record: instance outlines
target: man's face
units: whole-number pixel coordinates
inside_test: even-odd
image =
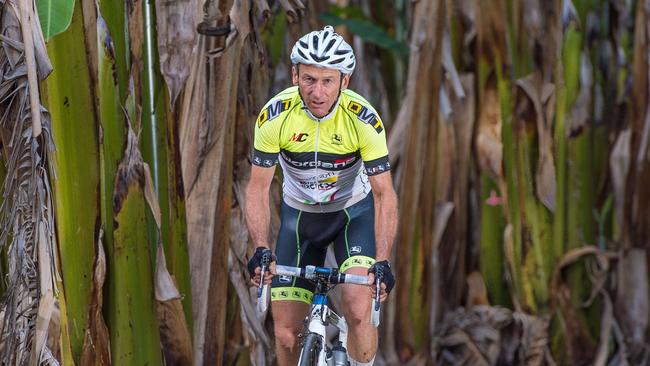
[[[304,102],[310,111],[315,117],[320,118],[325,117],[333,105],[337,100],[339,92],[339,85],[342,89],[346,89],[349,83],[350,75],[345,75],[341,81],[342,74],[339,70],[317,67],[318,66],[300,64],[299,67],[293,65],[292,72],[293,84],[298,86]]]

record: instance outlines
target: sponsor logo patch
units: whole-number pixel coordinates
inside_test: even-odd
[[[329,162],[320,160],[316,161],[312,160],[301,162],[302,161],[292,160],[287,154],[281,153],[285,161],[295,167],[306,167],[313,168],[318,167],[328,169],[343,169],[356,162],[357,158],[356,156],[352,156],[347,158],[337,159],[333,162]]]
[[[342,139],[342,135],[338,134],[332,134],[332,144],[335,145],[341,145],[343,144]]]
[[[304,142],[309,135],[310,134],[304,133],[293,133],[292,138],[291,136],[290,141],[297,142]]]
[[[279,277],[279,282],[282,283],[287,283],[291,282],[291,278],[290,276],[282,275],[280,276]]]
[[[253,159],[253,163],[258,166],[270,167],[274,166],[277,162],[277,159],[273,160],[265,159],[263,159],[259,156],[254,156]]]
[[[387,162],[386,163],[375,166],[370,168],[366,167],[366,174],[369,175],[375,175],[390,170],[390,164],[391,163]]]
[[[282,112],[289,109],[291,105],[291,99],[286,99],[284,100],[278,100],[273,102],[266,108],[261,112],[257,120],[258,127],[260,127],[266,122],[272,120],[278,116]]]
[[[348,106],[348,110],[357,116],[362,122],[370,125],[379,133],[383,132],[383,128],[380,120],[378,119],[376,114],[366,107],[355,101],[351,101]]]
[[[361,253],[362,247],[360,246],[354,246],[350,248],[350,253],[353,254],[357,254]]]

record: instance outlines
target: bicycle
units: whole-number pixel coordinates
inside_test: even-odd
[[[304,278],[315,283],[316,287],[309,311],[305,319],[305,327],[299,336],[303,339],[298,366],[345,366],[349,365],[347,354],[347,324],[344,318],[335,313],[328,305],[327,293],[336,285],[344,283],[349,284],[368,285],[368,276],[341,273],[335,268],[308,266],[304,268],[280,265],[276,265],[276,274],[280,275]],[[267,287],[263,285],[263,277],[265,272],[269,267],[272,256],[263,257],[260,285],[258,289],[258,309],[265,309],[267,301],[266,295]],[[377,277],[375,283],[377,290],[377,296],[373,300],[371,322],[376,328],[379,324],[380,305],[379,300],[379,287],[381,278]],[[338,339],[331,348],[326,344],[326,327],[330,324],[336,326],[339,330]]]

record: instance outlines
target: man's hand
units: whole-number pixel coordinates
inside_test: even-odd
[[[274,266],[271,262],[275,262],[275,257],[272,253],[271,250],[265,247],[257,247],[254,254],[249,261],[247,265],[252,284],[259,287],[263,261],[268,261],[267,270],[264,276],[264,285],[270,285],[274,274]]]
[[[372,293],[373,298],[376,297],[376,292],[375,277],[378,276],[381,283],[380,302],[383,302],[387,297],[390,292],[393,288],[395,284],[395,279],[391,269],[390,265],[387,260],[376,262],[376,263],[368,269],[368,283],[371,287]]]

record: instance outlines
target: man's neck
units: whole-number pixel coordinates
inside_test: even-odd
[[[332,117],[336,112],[339,102],[342,91],[340,88],[337,100],[334,102],[329,111],[326,115],[322,117],[318,117],[314,115],[305,103],[299,89],[298,88],[298,92],[300,97],[300,101],[302,105],[302,109],[304,110],[308,117],[315,121],[320,122],[328,119]]]

